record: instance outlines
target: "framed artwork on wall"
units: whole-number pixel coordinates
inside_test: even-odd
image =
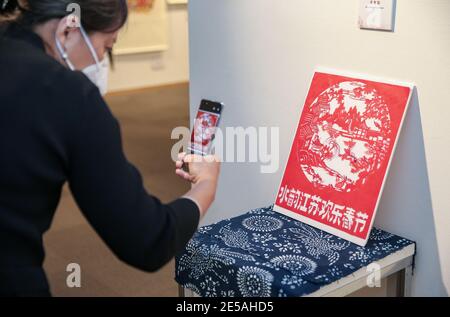
[[[314,74],[302,112],[283,177],[277,195],[274,209],[279,212],[359,245],[364,246],[368,240],[387,175],[414,86],[415,85],[382,80],[325,70],[318,70]]]
[[[167,0],[167,3],[171,5],[186,4],[188,4],[188,0]]]
[[[114,54],[118,55],[142,53],[163,51],[168,49],[169,45],[168,32],[167,5],[165,0],[128,0],[129,9],[130,11],[128,23],[120,33],[119,37],[114,49]]]
[[[387,31],[394,31],[395,18],[396,10],[396,0],[360,0],[359,17],[359,27],[362,29],[367,29]]]

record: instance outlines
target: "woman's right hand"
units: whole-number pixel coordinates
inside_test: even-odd
[[[199,205],[201,218],[205,215],[215,198],[220,170],[221,165],[218,157],[210,155],[208,156],[188,155],[181,152],[176,163],[176,174],[182,178],[192,183],[192,189],[184,196],[193,200]],[[189,172],[184,171],[182,167],[187,163],[189,166]]]
[[[176,174],[182,178],[190,182],[194,185],[200,182],[205,181],[211,181],[217,183],[220,171],[220,163],[218,157],[211,155],[203,156],[181,153],[178,158],[178,160],[176,163]],[[189,168],[189,172],[183,171],[183,165],[188,164]]]

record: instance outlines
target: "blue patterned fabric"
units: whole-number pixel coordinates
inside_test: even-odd
[[[301,296],[313,293],[322,287],[346,276],[373,262],[383,258],[414,243],[408,240],[378,229],[373,229],[366,247],[362,247],[275,212],[270,207],[253,210],[242,216],[222,221],[214,225],[202,227],[188,244],[184,252],[176,258],[176,281],[181,285],[192,290],[203,297],[272,297]]]

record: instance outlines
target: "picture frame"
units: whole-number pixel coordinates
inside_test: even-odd
[[[167,3],[170,5],[179,5],[188,4],[188,0],[167,0]]]
[[[169,47],[169,31],[167,11],[167,4],[165,0],[128,0],[130,10],[128,22],[124,28],[119,34],[118,40],[113,51],[115,55],[121,55],[146,53],[166,51]]]

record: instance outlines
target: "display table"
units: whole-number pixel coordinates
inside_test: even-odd
[[[415,243],[411,241],[378,229],[374,228],[366,247],[359,246],[275,212],[270,207],[254,210],[235,218],[222,221],[214,225],[202,227],[188,244],[184,252],[176,257],[176,280],[180,287],[180,296],[225,297],[275,297],[298,296],[344,296],[364,287],[377,276],[383,278],[397,274],[399,278],[397,291],[399,296],[409,296],[413,262],[415,251]]]

